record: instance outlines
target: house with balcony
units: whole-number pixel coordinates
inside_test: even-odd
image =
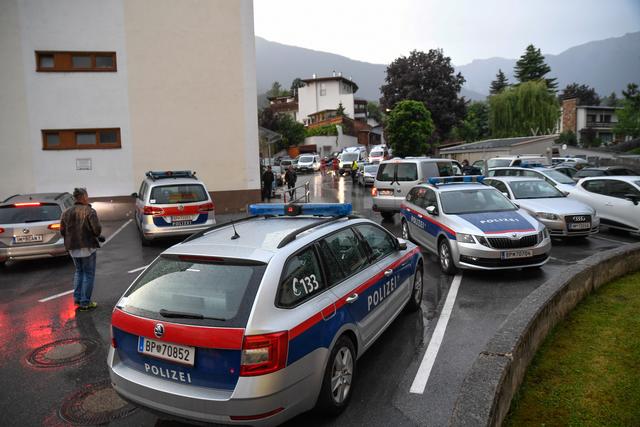
[[[296,96],[281,96],[277,97],[272,97],[268,98],[269,103],[269,107],[274,114],[285,114],[290,116],[297,121],[298,113],[298,101]]]
[[[599,138],[606,145],[624,140],[624,135],[615,135],[614,128],[617,123],[617,118],[616,113],[621,107],[593,106],[578,105],[578,98],[569,98],[562,101],[562,110],[560,131],[572,131],[576,134],[579,144],[586,134],[591,133],[593,138]]]

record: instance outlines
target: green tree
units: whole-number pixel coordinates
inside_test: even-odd
[[[577,146],[577,137],[575,133],[572,130],[561,132],[559,136],[555,141],[556,144],[565,144],[569,146]]]
[[[514,70],[514,76],[520,83],[524,83],[530,81],[544,80],[548,89],[554,92],[557,88],[556,78],[545,78],[544,76],[551,71],[550,67],[544,61],[544,57],[541,53],[540,49],[536,49],[534,45],[531,44],[527,47],[525,52],[516,63]]]
[[[497,138],[527,136],[539,134],[549,134],[554,132],[560,114],[559,105],[556,97],[548,91],[545,83],[540,81],[529,81],[516,86],[505,89],[502,93],[489,97],[489,126],[492,136]]]
[[[297,96],[299,88],[305,86],[304,82],[301,78],[297,77],[292,81],[290,89],[290,92],[292,96]]]
[[[382,111],[381,111],[379,106],[376,102],[369,101],[367,104],[367,116],[372,119],[379,123],[382,123],[383,117]]]
[[[627,84],[627,90],[622,92],[624,98],[622,101],[622,109],[618,110],[616,114],[618,119],[618,122],[614,129],[615,133],[630,136],[634,138],[640,137],[640,92],[637,84],[633,83]]]
[[[272,97],[289,96],[289,91],[286,91],[288,90],[282,88],[282,86],[279,82],[275,81],[276,82],[273,82],[271,87],[266,93],[267,97],[272,98]]]
[[[581,105],[595,106],[600,105],[600,98],[595,89],[585,84],[572,83],[567,85],[560,95],[560,99],[578,98],[578,104]]]
[[[405,100],[397,103],[386,119],[385,136],[395,155],[400,157],[424,155],[430,147],[428,141],[435,129],[435,126],[430,113],[421,101]]]
[[[621,107],[622,105],[622,100],[618,98],[615,91],[613,91],[610,95],[605,97],[601,100],[601,104],[605,106],[614,107]]]
[[[303,142],[305,137],[305,130],[304,125],[296,121],[289,114],[274,114],[270,108],[265,108],[258,113],[258,122],[260,126],[281,134],[282,138],[278,145],[278,149],[287,148],[290,146],[297,145]]]
[[[338,107],[336,111],[336,116],[341,117],[345,116],[345,110],[341,102],[340,101]]]
[[[468,143],[469,142],[480,140],[489,136],[489,108],[486,102],[477,101],[470,104],[467,109],[467,113],[464,119],[452,130],[452,136],[456,139],[461,139]]]
[[[442,50],[433,49],[426,52],[412,51],[408,57],[403,56],[396,59],[388,66],[386,72],[385,83],[381,88],[382,96],[379,102],[383,109],[394,109],[395,105],[404,100],[413,100],[422,102],[431,115],[436,128],[433,139],[437,140],[446,135],[466,114],[466,102],[463,97],[458,96],[465,79],[460,73],[456,73],[449,57],[445,57]]]
[[[509,86],[508,80],[500,68],[496,76],[496,80],[492,81],[490,87],[490,94],[493,95],[500,93],[504,89]]]

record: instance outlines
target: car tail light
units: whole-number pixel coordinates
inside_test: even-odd
[[[117,348],[117,343],[115,339],[113,331],[113,327],[111,327],[110,330],[111,345],[113,348]]]
[[[286,366],[288,347],[288,332],[284,331],[276,333],[263,335],[245,336],[243,341],[241,365],[240,370],[240,376],[255,376],[267,374],[281,369]]]
[[[53,230],[60,230],[61,226],[61,224],[59,223],[53,223],[48,226],[48,229]]]
[[[143,211],[144,215],[150,215],[159,216],[164,214],[164,210],[163,209],[159,207],[149,206],[144,206]]]
[[[273,410],[265,413],[253,415],[246,415],[230,416],[230,419],[236,421],[248,421],[261,419],[269,417],[278,413],[284,410],[283,406],[278,408]]]
[[[210,202],[199,206],[199,212],[206,212],[213,211],[215,207],[213,202]]]
[[[12,206],[17,207],[32,207],[39,206],[42,204],[38,202],[22,202],[20,203],[16,203]]]
[[[372,197],[376,197],[378,194],[378,189],[376,187],[372,187],[371,191],[371,195]]]
[[[1,227],[0,228],[0,234],[3,233],[4,233],[5,229]]]

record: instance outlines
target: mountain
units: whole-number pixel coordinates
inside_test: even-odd
[[[269,41],[260,37],[256,37],[256,48],[258,92],[265,93],[274,81],[278,81],[287,88],[295,77],[311,78],[313,74],[320,76],[330,76],[333,71],[342,72],[345,77],[351,77],[360,86],[356,96],[377,102],[380,96],[379,89],[384,83],[386,65],[357,61],[340,55],[287,45]],[[640,83],[640,31],[619,37],[590,42],[568,49],[557,55],[545,55],[546,61],[551,68],[550,76],[558,78],[558,86],[561,90],[569,83],[575,82],[592,86],[603,97],[615,90],[619,95],[629,82]],[[456,67],[465,77],[466,82],[460,94],[468,99],[477,100],[484,99],[488,93],[490,82],[494,79],[498,69],[502,70],[513,83],[513,68],[517,59],[497,58],[475,60],[468,64]]]

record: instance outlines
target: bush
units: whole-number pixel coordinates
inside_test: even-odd
[[[569,146],[577,146],[577,139],[576,134],[572,131],[565,131],[560,134],[558,138],[555,142],[558,144],[565,144]]]
[[[317,127],[309,128],[305,128],[305,137],[318,136],[338,136],[336,125],[325,125]]]

